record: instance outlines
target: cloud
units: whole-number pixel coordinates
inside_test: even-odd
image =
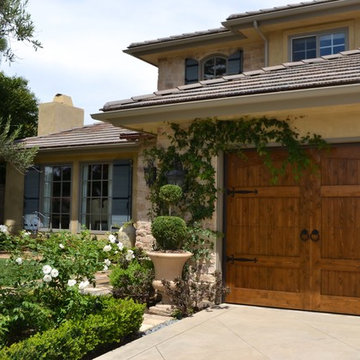
[[[230,14],[287,4],[287,0],[254,0],[250,2],[231,0],[221,2],[213,0],[185,0],[176,2],[165,0],[138,0],[134,1],[122,0],[31,0],[28,7],[36,28],[36,37],[43,43],[43,49],[34,52],[31,46],[23,44],[13,44],[16,53],[19,57],[18,61],[10,66],[2,63],[1,66],[4,73],[21,75],[29,80],[30,86],[41,102],[51,101],[54,95],[59,92],[72,96],[74,105],[85,108],[87,123],[92,121],[88,115],[97,111],[107,101],[120,99],[155,91],[157,84],[157,69],[122,52],[131,42],[139,42],[184,33],[220,27],[222,22]]]

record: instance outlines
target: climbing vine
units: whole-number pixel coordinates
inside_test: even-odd
[[[306,169],[315,168],[304,148],[306,144],[320,149],[325,147],[326,143],[319,135],[313,134],[301,135],[289,125],[289,121],[279,120],[275,118],[261,118],[241,118],[236,120],[228,121],[213,119],[197,119],[186,128],[174,123],[170,124],[172,132],[167,134],[170,141],[169,147],[154,146],[144,151],[145,164],[149,165],[155,163],[157,171],[150,188],[150,198],[152,205],[150,215],[155,216],[160,215],[163,206],[158,194],[161,186],[167,183],[166,174],[173,169],[175,163],[181,163],[185,171],[185,180],[183,186],[183,199],[178,205],[179,210],[185,215],[189,226],[200,221],[211,218],[214,212],[217,192],[215,175],[216,171],[211,160],[221,152],[235,151],[246,158],[242,149],[251,147],[255,149],[270,171],[274,183],[285,173],[287,167],[290,163],[294,178],[298,180]],[[279,166],[274,165],[269,147],[272,143],[287,149],[287,155]]]

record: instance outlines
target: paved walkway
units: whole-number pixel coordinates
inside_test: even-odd
[[[353,316],[318,313],[224,304],[220,308],[202,311],[190,318],[184,319],[114,350],[97,358],[97,360],[193,360],[262,360],[266,359],[277,360],[360,360],[360,317]]]

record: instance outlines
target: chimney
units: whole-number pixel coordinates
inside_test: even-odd
[[[39,104],[38,132],[38,136],[46,135],[78,127],[82,127],[84,124],[84,110],[73,106],[71,97],[63,94],[56,94],[52,102]]]

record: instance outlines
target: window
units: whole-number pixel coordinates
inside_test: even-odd
[[[71,182],[72,170],[70,165],[58,165],[54,166],[39,166],[32,168],[27,172],[25,177],[24,200],[24,222],[27,223],[30,218],[38,218],[41,227],[51,229],[69,229],[70,223],[71,197]],[[34,223],[32,219],[30,222]]]
[[[291,53],[292,57],[292,61],[299,61],[305,59],[309,59],[327,55],[335,54],[340,52],[346,50],[346,31],[337,31],[339,32],[327,33],[323,33],[304,37],[292,38],[292,48]]]
[[[80,219],[81,224],[86,226],[89,230],[110,231],[114,225],[121,225],[125,222],[130,220],[131,210],[131,162],[126,160],[112,163],[101,163],[87,164],[83,165],[82,172],[81,212]]]
[[[203,63],[203,79],[206,80],[211,79],[222,76],[226,73],[227,65],[227,59],[224,57],[220,57],[216,56],[211,58],[207,60]]]
[[[239,50],[227,57],[222,55],[216,55],[209,57],[204,60],[200,66],[198,60],[189,58],[185,60],[185,84],[189,84],[198,82],[200,80],[206,80],[211,79],[225,75],[238,74],[242,72],[242,51]]]

